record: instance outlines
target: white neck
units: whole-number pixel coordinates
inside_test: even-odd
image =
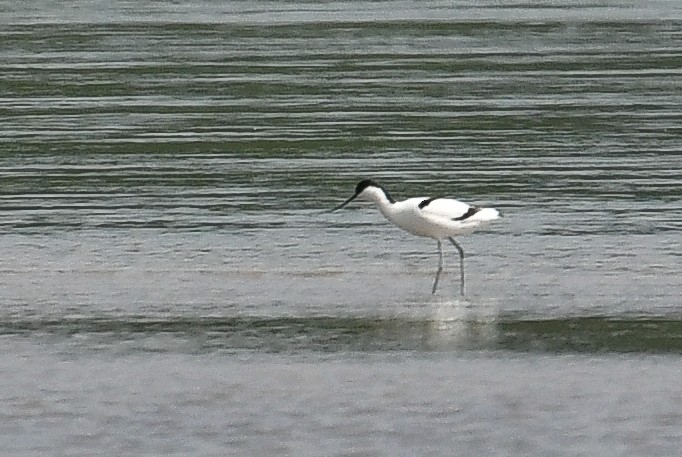
[[[393,204],[386,195],[383,189],[376,187],[368,187],[362,192],[361,196],[366,199],[370,200],[377,204],[378,207],[382,214],[386,217],[391,213],[392,206]]]

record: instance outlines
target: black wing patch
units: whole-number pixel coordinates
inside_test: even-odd
[[[440,197],[434,197],[432,198],[426,199],[419,203],[418,205],[419,209],[422,209],[429,205],[432,201],[436,200]]]
[[[458,221],[460,221],[465,220],[469,218],[480,211],[481,211],[482,208],[474,206],[470,206],[466,213],[463,215],[457,218],[453,218],[453,220]]]
[[[462,221],[467,219],[483,209],[480,207],[474,206],[470,206],[466,213],[459,217],[451,219],[457,221]],[[429,198],[424,200],[418,204],[419,209],[423,209],[429,205],[432,202],[440,198],[441,197],[435,197]]]

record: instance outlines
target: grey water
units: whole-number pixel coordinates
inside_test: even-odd
[[[0,455],[381,455],[677,455],[682,441],[682,68],[682,5],[674,1],[431,1],[103,2],[84,1],[0,3]],[[459,239],[466,252],[467,294],[460,298],[457,251],[446,247],[446,271],[437,294],[430,294],[438,258],[434,241],[412,237],[389,225],[371,205],[359,202],[332,214],[324,212],[350,196],[358,180],[376,178],[396,197],[447,196],[498,209],[505,216],[490,227]]]

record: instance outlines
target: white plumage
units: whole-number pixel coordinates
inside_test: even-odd
[[[470,233],[482,226],[499,218],[499,212],[492,208],[479,208],[454,199],[438,198],[411,198],[397,203],[385,189],[372,180],[365,179],[357,184],[354,195],[331,211],[340,209],[358,197],[375,202],[382,214],[391,222],[398,227],[414,235],[435,239],[438,243],[439,263],[432,291],[435,293],[443,266],[442,241],[447,239],[457,248],[460,255],[461,287],[461,294],[464,295],[464,251],[457,241],[452,237]]]

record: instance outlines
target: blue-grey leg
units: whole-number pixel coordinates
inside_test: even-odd
[[[439,258],[438,268],[433,286],[432,293],[433,294],[435,294],[439,280],[440,275],[443,269],[443,259],[442,244],[440,240],[437,241],[438,244],[438,248]]]
[[[464,296],[465,286],[464,260],[464,256],[465,256],[463,248],[460,245],[453,237],[449,237],[450,242],[456,247],[459,252],[460,257],[461,285],[461,295]]]

